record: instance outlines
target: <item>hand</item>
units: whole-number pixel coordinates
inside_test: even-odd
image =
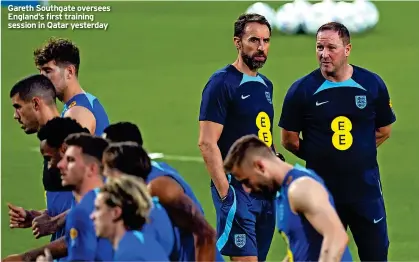
[[[18,262],[24,261],[23,256],[19,254],[13,254],[6,257],[7,258],[2,259],[2,262],[15,261],[20,261]]]
[[[32,223],[32,227],[33,235],[34,235],[36,239],[38,239],[44,236],[50,235],[56,232],[58,228],[56,221],[46,213],[43,214],[33,219]]]
[[[10,223],[9,227],[13,229],[14,228],[26,228],[30,227],[32,222],[26,211],[22,207],[18,207],[8,203],[7,205],[9,209],[9,213]]]
[[[46,248],[44,251],[44,255],[41,255],[37,257],[36,262],[52,262],[53,260],[50,250]]]

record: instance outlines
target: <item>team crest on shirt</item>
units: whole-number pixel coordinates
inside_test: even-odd
[[[76,105],[76,101],[74,101],[68,106],[68,110],[69,109],[75,106]]]
[[[246,235],[244,234],[235,234],[234,237],[234,242],[237,247],[241,248],[245,246],[246,244]]]
[[[70,244],[71,246],[75,246],[76,242],[77,241],[75,241],[78,235],[78,231],[74,228],[71,228],[70,231]]]
[[[272,103],[272,101],[271,97],[270,92],[265,92],[265,95],[267,100],[271,105]]]
[[[360,95],[362,96],[355,96],[355,100],[356,106],[360,109],[364,109],[367,105],[367,99],[365,95]]]

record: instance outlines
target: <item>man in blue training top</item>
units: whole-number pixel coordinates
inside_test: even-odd
[[[42,126],[38,132],[38,137],[40,141],[40,151],[46,162],[46,165],[51,169],[57,169],[58,171],[55,175],[61,180],[61,173],[57,166],[63,157],[67,146],[64,142],[67,137],[72,134],[83,133],[89,134],[89,130],[81,126],[76,120],[69,118],[65,118],[55,117]],[[49,244],[40,248],[36,248],[23,253],[24,254],[13,255],[17,259],[23,261],[34,261],[39,255],[43,253],[44,248],[48,248],[51,252],[54,258],[62,258],[66,261],[67,249],[65,238],[65,220],[69,210],[75,203],[72,190],[70,191],[72,201],[68,203],[68,205],[62,214],[54,218],[53,219],[53,224],[47,223],[46,228],[52,233],[55,238],[50,241],[53,241]],[[50,197],[53,197],[55,206],[59,206],[60,201],[63,205],[62,198],[58,195],[46,195]],[[35,219],[43,219],[42,215],[35,218],[33,223],[34,233],[40,228],[38,227],[34,227],[36,223]],[[66,186],[66,188],[73,190],[74,186]],[[40,225],[46,222],[45,221],[41,221]],[[25,217],[26,213],[21,216]]]
[[[254,135],[247,135],[237,140],[232,146],[224,162],[224,168],[235,176],[237,180],[242,182],[244,186],[253,192],[264,191],[274,193],[280,191],[277,195],[277,226],[287,244],[287,256],[285,261],[331,261],[353,261],[348,246],[348,237],[342,224],[334,208],[333,198],[325,186],[322,179],[313,172],[297,165],[294,167],[277,158],[270,148]]]
[[[202,155],[211,178],[211,190],[217,216],[217,231],[218,237],[217,246],[223,255],[228,256],[234,261],[265,261],[271,244],[275,226],[275,215],[274,197],[258,193],[248,193],[243,190],[242,185],[229,174],[225,174],[223,167],[223,161],[231,145],[241,136],[249,134],[255,134],[270,147],[274,150],[272,135],[272,123],[274,116],[274,108],[272,102],[273,87],[272,82],[258,71],[266,61],[270,44],[271,27],[265,17],[257,14],[244,14],[239,17],[234,25],[234,43],[239,55],[235,62],[219,70],[212,75],[203,90],[199,116],[200,126],[199,145]]]
[[[123,175],[116,178],[108,178],[106,183],[101,189],[95,201],[95,209],[91,216],[94,222],[96,232],[97,236],[109,239],[113,246],[115,252],[114,257],[114,261],[169,261],[167,254],[161,245],[150,235],[142,232],[143,227],[146,225],[152,206],[152,199],[143,180],[133,176],[127,175]]]
[[[324,180],[336,202],[336,208],[345,228],[350,228],[357,246],[359,256],[362,261],[387,261],[389,242],[387,230],[386,214],[377,159],[377,149],[390,135],[392,123],[396,120],[385,83],[378,75],[365,69],[347,63],[351,51],[350,34],[344,25],[337,23],[328,23],[318,28],[316,47],[320,68],[294,82],[288,91],[284,101],[279,125],[282,129],[282,143],[285,148],[306,161],[306,167],[315,170]]]
[[[63,185],[73,186],[73,191],[77,204],[71,209],[66,218],[65,229],[66,227],[66,237],[65,235],[69,261],[111,261],[113,258],[113,251],[111,243],[107,239],[101,238],[97,238],[92,220],[91,221],[90,216],[94,209],[94,203],[100,188],[104,183],[104,178],[102,175],[102,165],[101,161],[103,153],[108,145],[107,141],[99,137],[94,137],[88,134],[79,133],[71,135],[65,139],[65,143],[67,146],[64,156],[58,164],[61,172]]]
[[[34,51],[34,56],[35,64],[40,72],[51,80],[55,87],[58,99],[64,103],[64,107],[61,117],[70,117],[78,121],[84,127],[88,128],[91,134],[101,135],[103,131],[109,124],[109,120],[104,108],[96,97],[84,91],[81,87],[78,79],[80,60],[79,48],[69,40],[60,38],[50,38],[48,42],[43,46]]]
[[[172,168],[168,168],[156,162],[152,162],[143,148],[137,144],[132,142],[122,142],[120,143],[111,143],[109,147],[105,152],[103,157],[104,173],[107,176],[118,176],[122,173],[139,177],[145,180],[152,196],[157,197],[162,205],[167,211],[175,228],[175,234],[176,244],[170,257],[172,261],[224,261],[215,246],[215,232],[203,216],[202,208],[189,187],[179,174],[175,173]]]
[[[11,228],[27,228],[32,226],[33,232],[36,238],[51,234],[51,241],[59,238],[64,235],[62,230],[58,230],[62,225],[58,223],[60,219],[59,215],[70,208],[73,201],[73,196],[70,187],[63,187],[61,183],[60,172],[55,165],[48,164],[48,160],[44,158],[44,165],[42,181],[44,187],[47,207],[46,212],[43,210],[24,210],[23,208],[8,204],[10,217],[11,219],[10,224]],[[54,86],[50,80],[46,77],[38,74],[29,76],[21,80],[13,86],[10,92],[10,97],[15,111],[14,116],[26,134],[30,134],[37,133],[47,122],[56,117],[60,117],[56,104],[56,94]],[[42,220],[42,223],[37,222]]]

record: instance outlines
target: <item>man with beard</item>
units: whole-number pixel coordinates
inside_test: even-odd
[[[377,148],[389,138],[393,124],[396,120],[386,85],[380,76],[368,70],[348,63],[348,59],[352,48],[349,31],[343,24],[332,22],[319,27],[316,37],[316,52],[319,68],[293,83],[285,97],[279,124],[282,129],[281,136],[283,146],[297,156],[306,161],[306,167],[312,169],[322,177],[334,197],[338,213],[345,227],[349,227],[356,243],[360,261],[387,261],[389,242],[385,207],[380,178],[380,172],[377,160]]]
[[[236,179],[252,192],[271,192],[277,194],[277,225],[288,246],[286,261],[353,261],[347,245],[348,237],[334,207],[333,197],[328,191],[322,179],[313,172],[298,165],[293,166],[277,158],[270,148],[255,135],[246,135],[235,142],[230,149],[224,163],[224,169],[232,173]]]
[[[35,63],[40,73],[46,76],[51,80],[55,87],[58,99],[64,103],[64,108],[61,114],[62,117],[69,117],[75,119],[84,127],[88,128],[91,134],[102,135],[103,131],[109,124],[109,120],[106,111],[98,99],[94,96],[86,92],[82,89],[78,80],[80,61],[79,48],[69,40],[60,38],[51,38],[45,45],[39,48],[34,51],[34,57]]]
[[[219,70],[212,75],[203,90],[199,117],[200,125],[199,147],[211,177],[211,189],[217,216],[217,246],[223,255],[228,256],[234,261],[265,261],[272,239],[275,226],[275,213],[274,198],[270,196],[245,192],[240,182],[224,172],[223,161],[230,147],[238,138],[248,134],[256,134],[266,145],[274,150],[272,135],[272,122],[274,115],[272,100],[273,87],[272,82],[258,71],[266,61],[270,43],[271,27],[265,17],[257,14],[244,14],[237,19],[234,25],[234,43],[239,55],[235,62]]]

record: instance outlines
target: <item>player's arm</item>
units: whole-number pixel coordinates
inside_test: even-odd
[[[378,147],[385,141],[390,137],[392,125],[386,125],[388,126],[381,127],[376,129],[376,146]]]
[[[33,249],[24,253],[16,255],[11,255],[1,260],[5,262],[8,261],[36,261],[37,257],[41,255],[44,255],[44,251],[45,249],[49,249],[51,254],[54,259],[58,259],[67,256],[67,249],[66,242],[64,237],[62,237],[58,239],[43,246],[39,248]]]
[[[230,96],[223,79],[219,77],[219,78],[210,80],[204,89],[201,102],[199,120],[200,122],[199,147],[208,171],[215,186],[221,198],[227,197],[229,185],[223,166],[223,162],[221,153],[217,143],[222,133],[224,123],[227,113],[228,104],[230,100]]]
[[[215,259],[216,242],[215,231],[204,218],[199,210],[192,200],[185,194],[183,189],[176,181],[169,177],[163,176],[164,177],[159,177],[150,182],[148,186],[151,195],[159,198],[159,202],[165,207],[174,225],[186,231],[193,233],[196,239],[196,261],[214,261]]]
[[[299,82],[297,81],[290,87],[284,99],[280,120],[278,125],[281,127],[281,143],[284,148],[303,160],[305,159],[305,154],[303,148],[303,141],[300,137],[300,132],[302,129],[303,121],[302,102],[303,100],[298,90]]]
[[[328,261],[341,261],[342,256],[348,243],[348,236],[335,210],[329,200],[329,196],[324,186],[313,179],[309,177],[303,177],[295,180],[289,187],[288,193],[291,209],[296,213],[304,214],[306,218],[317,231],[323,236],[323,240],[320,254],[319,261],[323,262]]]
[[[97,238],[95,232],[94,227],[88,213],[80,208],[74,208],[67,216],[67,222],[66,228],[70,228],[70,232],[66,232],[67,238],[69,241],[67,244],[68,255],[67,260],[70,261],[94,261],[96,253],[97,243]]]
[[[390,137],[391,131],[391,125],[396,121],[396,117],[394,113],[390,99],[389,93],[386,85],[382,79],[377,75],[375,75],[378,83],[377,97],[375,101],[376,119],[375,117],[376,135],[376,146],[379,146]]]
[[[34,219],[32,225],[33,233],[37,239],[44,236],[49,235],[55,232],[64,226],[65,224],[66,217],[70,210],[70,209],[54,217],[48,217],[50,216],[46,213]]]
[[[64,115],[64,117],[69,117],[75,120],[83,127],[88,128],[91,134],[94,134],[96,127],[96,120],[92,112],[86,108],[81,106],[72,106]]]

